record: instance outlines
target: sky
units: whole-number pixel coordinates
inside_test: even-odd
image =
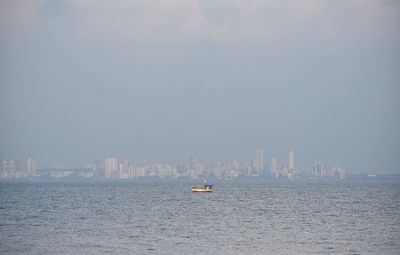
[[[143,1],[129,0],[112,1],[103,0],[1,0],[0,6],[0,152],[3,158],[30,157],[37,159],[40,167],[53,166],[56,161],[64,161],[66,166],[78,167],[97,159],[116,157],[157,162],[189,159],[191,151],[197,152],[201,159],[226,162],[233,159],[245,160],[255,158],[255,149],[263,149],[266,164],[275,156],[282,165],[287,161],[289,149],[295,151],[295,167],[302,171],[312,169],[315,160],[324,161],[326,166],[339,165],[351,172],[400,172],[400,2],[395,0],[160,0]]]

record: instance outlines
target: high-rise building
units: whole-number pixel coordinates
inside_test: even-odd
[[[105,161],[105,178],[113,178],[117,177],[118,171],[118,160],[115,158],[107,158]]]
[[[17,158],[14,160],[2,160],[0,163],[0,179],[3,178],[23,178],[31,176],[36,176],[37,174],[37,165],[36,161],[30,158],[26,159],[22,158]]]
[[[124,162],[119,164],[118,173],[118,178],[126,179],[130,178],[129,175],[128,166],[129,168],[128,160],[126,159],[125,158]]]
[[[30,176],[37,176],[38,174],[38,170],[37,161],[35,160],[31,160],[30,163]]]
[[[14,178],[15,176],[15,161],[13,160],[3,160],[2,163],[2,170],[0,174],[0,177],[3,178]]]
[[[288,166],[288,177],[289,179],[293,179],[296,178],[297,174],[297,172],[294,166],[294,151],[289,151]]]
[[[213,166],[212,172],[213,172],[214,177],[221,178],[223,174],[223,170],[222,167],[223,167],[221,162],[215,162]]]
[[[30,158],[28,158],[26,162],[27,168],[27,172],[28,176],[31,176],[32,175],[31,171],[32,173],[32,159]]]
[[[324,167],[324,163],[321,161],[316,161],[314,165],[313,174],[313,176],[318,177],[325,177],[326,175]]]
[[[275,172],[276,170],[277,172],[277,158],[272,158],[271,165],[271,171]]]
[[[277,158],[272,158],[271,163],[270,172],[271,176],[276,177],[278,177],[279,176],[277,162]]]
[[[252,162],[250,159],[249,161],[245,161],[242,163],[242,167],[241,167],[243,171],[243,174],[246,176],[251,176],[252,172]]]
[[[29,157],[26,161],[26,167],[27,175],[30,176],[35,176],[37,173],[37,169],[35,168],[37,168],[35,160],[34,160],[30,158]]]
[[[190,167],[191,170],[197,170],[199,162],[199,161],[197,153],[193,152],[192,152],[191,156]]]
[[[295,169],[294,164],[294,151],[290,151],[289,154],[288,165],[288,169],[293,170],[291,169]]]
[[[256,174],[261,175],[264,169],[263,158],[263,150],[256,150]]]

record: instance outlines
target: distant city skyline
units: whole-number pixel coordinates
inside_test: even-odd
[[[181,160],[190,162],[190,164],[197,164],[199,155],[201,155],[203,160],[210,162],[221,162],[227,164],[233,160],[239,160],[243,162],[247,160],[253,160],[255,170],[259,172],[263,169],[271,169],[278,166],[278,162],[290,169],[295,169],[294,150],[289,150],[280,157],[276,157],[277,153],[272,153],[266,156],[263,149],[257,149],[252,159],[250,150],[249,155],[240,155],[235,158],[233,156],[221,159],[214,156],[209,158],[207,156],[197,152],[191,152],[189,158],[186,154],[176,158],[156,158],[151,156],[140,158],[132,156],[127,156],[129,153],[123,153],[119,155],[112,153],[108,155],[99,156],[92,159],[84,159],[77,163],[76,160],[66,160],[67,157],[60,158],[53,161],[46,161],[36,157],[34,158],[39,160],[40,166],[46,168],[80,168],[89,162],[94,160],[98,160],[102,158],[110,158],[118,159],[116,158],[128,159],[131,161],[142,161],[166,163],[171,162],[175,162]],[[355,169],[347,168],[350,173],[368,173],[372,174],[381,173],[396,173],[396,170],[380,168],[374,169],[373,168]],[[301,152],[297,154],[296,160],[297,169],[312,169],[316,162],[320,162],[321,158],[316,157],[305,164],[300,164],[297,162],[305,162],[301,157]],[[0,153],[0,161],[4,159],[32,158],[31,154],[27,156],[20,154],[15,154],[18,156],[4,156],[8,154]],[[340,160],[332,161],[324,159],[324,162],[330,165],[346,165]]]
[[[235,169],[239,175],[252,176],[263,176],[267,173],[271,177],[285,176],[291,179],[304,174],[310,173],[316,176],[325,176],[332,169],[337,169],[331,171],[340,172],[343,166],[346,170],[347,174],[387,174],[396,173],[396,171],[390,171],[382,169],[378,169],[366,171],[359,171],[347,167],[339,162],[330,163],[320,159],[315,159],[312,163],[305,167],[295,167],[295,150],[289,150],[287,159],[274,157],[265,158],[263,149],[257,149],[253,158],[251,157],[232,158],[228,160],[201,158],[197,152],[191,152],[189,156],[175,159],[163,160],[158,160],[138,159],[126,157],[115,156],[109,156],[102,159],[98,159],[86,160],[84,164],[74,166],[62,160],[59,160],[50,164],[40,164],[40,159],[38,164],[37,160],[30,157],[0,158],[0,171],[3,171],[2,176],[7,175],[4,171],[23,171],[17,175],[21,177],[31,176],[32,170],[19,170],[22,169],[29,169],[33,166],[33,172],[36,173],[38,169],[53,169],[57,170],[68,169],[84,169],[93,164],[97,165],[101,164],[104,170],[103,177],[112,179],[115,178],[115,174],[121,172],[121,162],[123,162],[125,171],[129,170],[128,164],[140,162],[146,162],[146,164],[170,164],[174,165],[179,164],[185,164],[187,170],[195,170],[192,174],[197,175],[197,171],[203,169],[205,165],[211,166],[218,163],[221,173],[230,169]],[[328,168],[323,167],[327,164]],[[11,176],[16,175],[13,172]]]
[[[57,161],[54,167],[38,167],[37,161],[30,158],[2,159],[0,162],[0,179],[41,178],[65,178],[71,176],[78,176],[82,178],[100,178],[113,180],[124,179],[132,179],[149,177],[168,178],[187,178],[196,179],[200,178],[233,179],[240,177],[253,178],[262,178],[267,177],[293,180],[323,178],[328,178],[345,179],[350,173],[339,165],[335,165],[330,168],[325,168],[324,163],[316,160],[313,169],[305,169],[301,170],[294,167],[294,150],[289,151],[289,157],[287,162],[281,162],[279,165],[277,159],[273,158],[269,167],[264,166],[264,157],[263,150],[257,148],[255,158],[242,161],[233,159],[226,163],[219,161],[212,162],[205,159],[201,159],[197,153],[191,152],[189,160],[184,160],[165,162],[157,162],[137,161],[131,162],[126,158],[122,159],[114,157],[109,157],[102,160],[95,160],[90,163],[78,168],[69,168],[61,161]]]

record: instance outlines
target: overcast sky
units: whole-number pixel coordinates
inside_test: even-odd
[[[163,161],[188,159],[191,151],[197,151],[201,159],[227,161],[233,159],[254,159],[256,149],[264,149],[266,161],[276,156],[281,163],[287,160],[289,150],[295,150],[295,166],[301,170],[311,169],[315,160],[323,160],[327,166],[338,164],[352,172],[400,171],[400,1],[394,0],[159,0],[146,1],[122,0],[117,1],[99,0],[1,0],[0,5],[0,149],[4,158],[35,157],[41,166],[52,166],[57,161],[64,161],[67,166],[77,167],[96,159],[114,156],[136,160]]]

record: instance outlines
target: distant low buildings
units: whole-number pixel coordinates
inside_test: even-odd
[[[342,167],[338,166],[333,166],[335,167],[332,167],[330,172],[329,173],[329,177],[333,177],[339,179],[344,179],[346,178],[348,174]]]
[[[14,160],[3,160],[1,161],[0,170],[0,179],[19,178],[24,178],[34,176],[38,175],[37,174],[37,161],[30,158],[25,159],[21,158],[17,158]]]

